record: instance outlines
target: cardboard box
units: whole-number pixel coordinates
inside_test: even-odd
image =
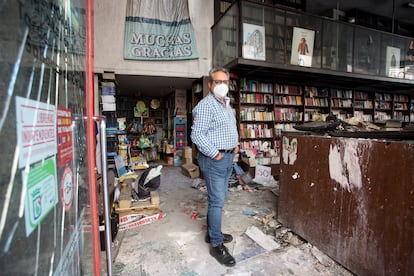
[[[184,157],[187,158],[191,158],[192,156],[192,148],[188,146],[184,147]]]
[[[183,174],[191,178],[195,178],[199,177],[200,173],[199,171],[199,167],[197,165],[193,164],[185,164],[181,166]]]
[[[187,157],[189,158],[185,157],[184,157],[183,161],[185,161],[182,163],[187,164],[192,164],[193,162],[192,161],[192,157]]]

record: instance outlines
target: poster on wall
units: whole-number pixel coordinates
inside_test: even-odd
[[[148,111],[148,110],[147,106],[145,102],[141,100],[138,100],[134,108],[134,117],[143,117],[147,118],[149,116]]]
[[[400,48],[393,47],[389,46],[387,46],[386,51],[386,72],[387,76],[396,78],[400,77]]]
[[[19,168],[24,168],[28,163],[29,165],[48,157],[57,153],[57,142],[56,119],[56,110],[54,105],[48,104],[41,102],[17,96],[16,97],[16,120],[17,142],[19,146]]]
[[[187,101],[186,96],[186,90],[182,89],[176,89],[175,92],[175,111],[174,113],[176,117],[185,117],[186,115],[186,105]]]
[[[243,23],[243,41],[242,52],[243,58],[248,59],[261,60],[265,60],[265,30],[263,26],[253,25],[254,24]]]
[[[293,30],[292,44],[291,59],[291,65],[297,65],[307,67],[312,67],[312,62],[314,42],[315,31],[302,28],[294,27]]]
[[[177,0],[173,1],[167,0],[160,0],[156,1],[150,0],[128,0],[125,24],[124,49],[124,59],[141,60],[155,61],[160,60],[174,60],[197,59],[198,55],[195,34],[189,15],[188,0]]]
[[[26,236],[29,236],[38,226],[41,222],[54,207],[58,201],[58,189],[56,169],[56,157],[51,158],[40,162],[36,166],[32,167],[27,171],[22,169],[22,177],[25,189],[26,196],[24,205],[25,209],[25,216]]]
[[[73,160],[73,146],[72,117],[72,113],[71,109],[66,108],[58,106],[57,111],[57,142],[58,140],[57,146],[58,168],[62,168]]]

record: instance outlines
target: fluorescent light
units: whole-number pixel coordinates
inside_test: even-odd
[[[408,2],[407,5],[408,7],[413,8],[414,8],[414,3],[412,2]]]

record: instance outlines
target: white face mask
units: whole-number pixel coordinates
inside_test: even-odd
[[[217,84],[214,88],[214,91],[213,91],[215,95],[219,98],[223,98],[227,95],[228,91],[229,90],[228,85],[227,85],[223,83],[218,85]]]

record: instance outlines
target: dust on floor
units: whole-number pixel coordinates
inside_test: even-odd
[[[157,221],[120,232],[115,242],[119,246],[113,265],[113,275],[132,275],[136,276],[165,275],[195,276],[212,275],[254,275],[258,276],[275,275],[334,275],[351,276],[351,273],[314,247],[293,233],[277,221],[277,196],[269,189],[255,189],[247,191],[235,188],[230,189],[223,213],[223,232],[232,234],[234,238],[232,242],[226,245],[237,261],[236,267],[229,268],[218,263],[209,253],[209,245],[204,242],[206,227],[205,215],[207,208],[207,195],[205,191],[191,187],[194,180],[183,175],[180,168],[164,166],[161,177],[161,185],[159,191],[162,213],[166,216]],[[271,238],[277,244],[277,248],[270,250],[259,245],[260,241],[254,237],[259,233],[266,238]]]

